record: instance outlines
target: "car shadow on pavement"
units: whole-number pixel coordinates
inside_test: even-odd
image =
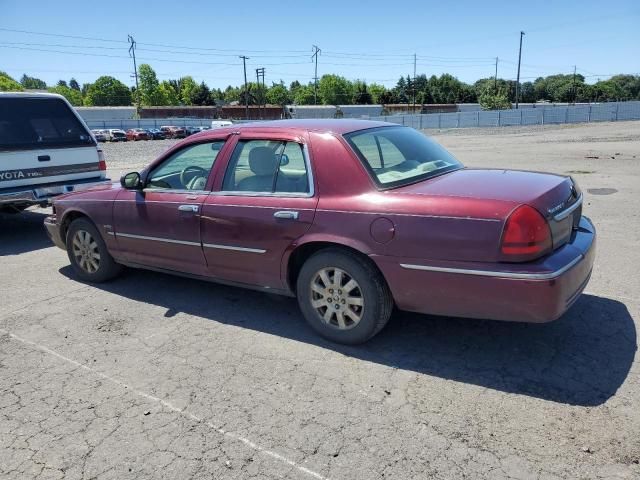
[[[626,306],[618,301],[593,295],[582,295],[570,311],[557,321],[547,324],[530,324],[441,317],[395,312],[386,328],[366,344],[358,346],[337,345],[319,338],[305,323],[294,299],[141,270],[127,270],[122,277],[97,287],[117,295],[166,308],[165,318],[181,312],[224,324],[233,325],[327,348],[352,357],[400,369],[562,403],[587,406],[600,405],[616,393],[625,380],[633,363],[637,348],[635,323]],[[74,278],[70,266],[60,270],[64,275]]]
[[[45,217],[51,213],[41,210],[34,211],[26,210],[20,213],[12,214],[0,213],[0,256],[16,255],[53,246],[53,244],[47,235],[43,224]]]

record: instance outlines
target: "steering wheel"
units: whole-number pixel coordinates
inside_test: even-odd
[[[191,184],[195,178],[200,177],[204,177],[206,181],[208,175],[208,171],[200,166],[191,165],[186,167],[181,171],[180,176],[180,182],[184,187],[189,188],[189,184]]]

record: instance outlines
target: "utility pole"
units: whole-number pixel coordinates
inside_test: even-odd
[[[498,63],[499,60],[497,56],[495,60],[495,67],[494,86],[494,93],[497,94],[497,81]]]
[[[258,110],[260,113],[260,108],[264,102],[263,101],[264,99],[262,98],[264,93],[264,82],[265,68],[263,67],[261,68],[256,68],[256,80],[258,88],[259,88],[260,84],[260,77],[262,77],[262,84],[263,88],[261,92],[260,93],[260,97]],[[266,112],[266,107],[260,117],[262,118]]]
[[[318,54],[321,53],[321,49],[318,46],[314,45],[312,47],[313,49],[312,60],[315,60],[315,64],[314,85],[314,105],[317,105],[317,99],[318,77],[317,73],[318,59]]]
[[[576,103],[577,96],[576,79],[576,71],[577,67],[578,66],[574,65],[573,78],[573,100],[574,106]]]
[[[245,93],[244,91],[245,101],[245,116],[248,121],[249,117],[249,96],[247,86],[246,64],[246,60],[250,58],[243,55],[244,56],[238,56],[243,60],[244,76],[244,87]]]
[[[414,53],[413,58],[413,112],[415,115],[416,99],[416,53]]]
[[[139,117],[140,101],[140,95],[138,81],[138,74],[136,62],[135,51],[136,43],[134,39],[131,35],[128,35],[128,41],[130,44],[129,51],[129,55],[133,58],[134,72],[136,87],[136,112]]]
[[[519,101],[519,87],[520,73],[521,61],[522,45],[522,41],[523,37],[526,33],[522,31],[520,33],[520,44],[519,51],[518,68],[517,72],[516,91],[516,109],[518,109]]]

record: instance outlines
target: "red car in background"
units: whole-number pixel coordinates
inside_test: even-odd
[[[127,130],[126,134],[127,140],[133,141],[144,140],[150,140],[150,138],[149,134],[146,130],[139,128],[133,128],[135,129],[131,129]]]
[[[165,134],[165,138],[172,138],[177,139],[182,138],[186,138],[187,134],[186,130],[182,127],[172,126],[163,126],[159,129]]]
[[[394,308],[431,314],[543,323],[558,318],[576,301],[590,278],[595,254],[595,228],[582,213],[582,194],[571,178],[553,174],[487,169],[467,169],[435,142],[410,127],[358,120],[292,120],[240,125],[203,132],[177,144],[141,172],[130,172],[118,184],[66,195],[54,201],[54,215],[44,221],[52,241],[67,252],[74,271],[83,281],[100,282],[116,277],[124,264],[296,296],[305,319],[318,333],[333,341],[351,344],[364,342],[384,328]]]

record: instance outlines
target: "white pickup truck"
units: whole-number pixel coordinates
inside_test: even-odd
[[[106,177],[106,164],[98,144],[85,123],[65,98],[59,95],[39,93],[0,93],[0,212],[18,212],[31,205],[47,205],[51,197],[109,181]]]

